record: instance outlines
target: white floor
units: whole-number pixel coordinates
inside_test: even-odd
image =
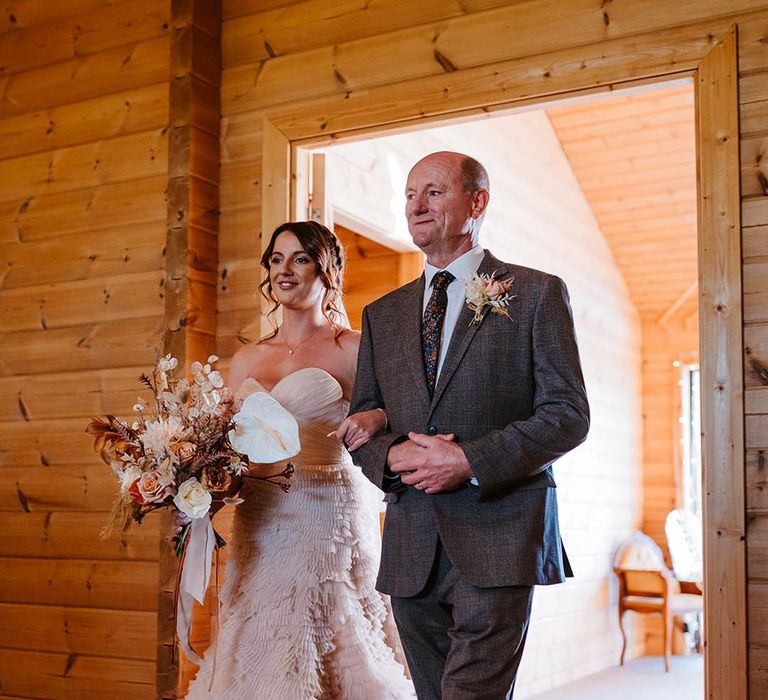
[[[703,656],[699,655],[672,656],[670,673],[665,673],[663,658],[651,656],[638,658],[629,662],[624,667],[618,666],[530,698],[527,700],[650,700],[704,700],[704,677]]]

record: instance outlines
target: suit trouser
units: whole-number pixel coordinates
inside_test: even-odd
[[[452,564],[439,540],[434,563],[427,586],[419,595],[410,598],[392,597],[391,601],[396,621],[419,700],[503,700],[511,697],[527,634],[533,594],[533,586],[518,586],[479,588],[468,582]]]

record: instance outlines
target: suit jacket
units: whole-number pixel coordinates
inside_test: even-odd
[[[504,263],[486,251],[478,272],[492,273],[502,280],[514,276],[508,317],[485,310],[480,324],[471,324],[473,312],[465,306],[453,333],[433,397],[429,397],[422,359],[421,330],[424,276],[371,303],[364,311],[356,382],[349,411],[353,413],[381,406],[389,418],[388,430],[354,452],[353,459],[373,483],[386,491],[390,482],[385,477],[387,451],[411,431],[429,434],[454,433],[471,466],[479,485],[466,484],[452,492],[430,495],[403,484],[385,498],[388,502],[383,536],[382,557],[377,586],[381,592],[402,597],[417,595],[426,584],[439,537],[451,561],[470,582],[480,587],[558,583],[571,573],[559,530],[552,462],[584,440],[589,426],[589,413],[566,286],[559,278],[540,271]]]

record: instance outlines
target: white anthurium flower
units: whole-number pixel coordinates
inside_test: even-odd
[[[256,463],[272,463],[289,458],[297,454],[301,448],[299,437],[298,425],[295,419],[279,402],[266,392],[254,392],[244,400],[239,412],[233,418],[235,428],[229,432],[228,437],[233,448],[242,454],[247,455],[250,461]]]

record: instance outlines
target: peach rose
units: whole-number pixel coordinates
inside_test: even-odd
[[[494,279],[490,279],[487,283],[485,293],[489,298],[494,299],[501,295],[504,291],[503,287],[498,281]]]
[[[135,482],[136,489],[142,498],[142,503],[152,503],[162,501],[170,495],[173,495],[173,477],[167,472],[162,472],[158,470],[153,470],[148,472],[143,473],[139,479]]]

